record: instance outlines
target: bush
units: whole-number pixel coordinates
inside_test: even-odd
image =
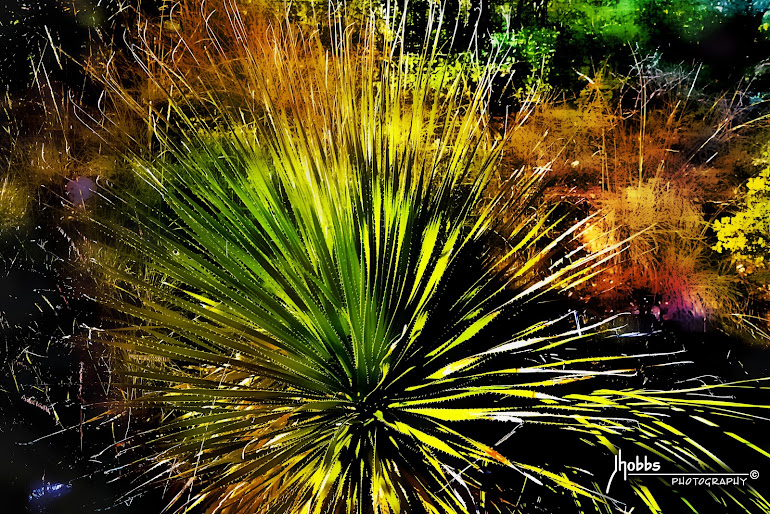
[[[749,180],[746,185],[746,193],[740,210],[732,216],[726,216],[714,222],[714,228],[717,234],[718,241],[714,248],[718,252],[729,252],[743,273],[751,273],[756,270],[762,270],[767,269],[767,264],[770,259],[770,168],[766,168],[757,176]]]

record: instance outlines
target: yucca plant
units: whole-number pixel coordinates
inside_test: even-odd
[[[172,503],[180,510],[206,512],[523,512],[546,490],[563,490],[580,510],[610,511],[623,506],[603,493],[605,477],[592,476],[581,463],[545,460],[554,441],[566,437],[595,454],[610,455],[625,445],[656,456],[680,470],[727,470],[728,465],[661,417],[696,406],[719,415],[751,407],[734,401],[698,398],[708,387],[675,392],[629,389],[639,355],[634,344],[596,338],[619,333],[619,322],[582,326],[578,316],[544,301],[547,295],[591,278],[616,248],[585,256],[576,251],[558,261],[561,244],[571,240],[591,222],[583,219],[553,237],[567,217],[536,204],[539,175],[513,171],[498,194],[486,191],[502,148],[486,135],[485,102],[492,66],[474,87],[460,75],[444,88],[427,87],[437,49],[428,36],[416,70],[400,46],[398,21],[382,36],[373,20],[355,46],[341,19],[330,18],[332,46],[278,18],[256,24],[228,1],[199,20],[205,37],[185,39],[182,17],[175,52],[156,52],[148,45],[135,47],[136,54],[155,61],[163,80],[148,76],[166,94],[165,101],[143,107],[117,81],[105,81],[113,97],[147,116],[166,153],[156,161],[132,155],[138,171],[163,196],[162,207],[147,206],[127,228],[103,220],[97,222],[141,259],[135,265],[107,271],[119,287],[103,301],[124,315],[123,326],[105,333],[123,362],[127,408],[160,414],[158,425],[133,435],[123,447],[154,450],[149,461],[142,455],[145,482],[174,481]],[[749,486],[738,493],[715,488],[714,497],[752,511],[769,505]],[[520,440],[504,452],[518,427],[532,425],[557,439]],[[648,485],[632,483],[636,495],[654,512],[660,509]],[[648,365],[675,363],[675,352],[656,355],[645,349]],[[142,200],[119,192],[112,202],[126,207]]]

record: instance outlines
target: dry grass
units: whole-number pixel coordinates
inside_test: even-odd
[[[612,303],[629,303],[635,292],[643,291],[658,298],[670,318],[727,320],[743,306],[737,286],[738,277],[725,271],[724,262],[710,250],[707,234],[708,221],[702,206],[707,202],[723,202],[732,197],[732,185],[741,181],[734,174],[749,162],[747,149],[754,145],[757,136],[746,137],[763,119],[744,91],[709,99],[696,89],[698,70],[660,69],[654,55],[640,60],[632,73],[624,77],[611,76],[605,68],[586,78],[586,88],[573,102],[552,98],[535,106],[526,124],[513,133],[505,152],[513,165],[549,168],[556,186],[551,192],[557,197],[590,202],[589,210],[602,212],[600,220],[580,236],[589,249],[595,251],[625,242],[625,252],[611,261],[609,273],[586,284],[585,295],[599,296]]]
[[[634,291],[644,291],[656,298],[664,318],[681,320],[689,323],[705,319],[725,321],[735,312],[740,311],[741,303],[736,277],[726,272],[716,263],[705,236],[707,226],[700,208],[689,196],[688,192],[672,184],[653,179],[637,187],[629,185],[622,193],[606,192],[599,193],[595,202],[604,214],[592,229],[583,234],[584,243],[593,251],[625,242],[625,250],[612,261],[610,274],[590,284],[589,294],[603,296],[607,298],[631,297]]]

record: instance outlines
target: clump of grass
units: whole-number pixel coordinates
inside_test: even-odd
[[[715,470],[729,467],[710,451],[657,417],[697,407],[706,418],[720,409],[753,409],[739,402],[697,400],[705,388],[665,392],[620,386],[616,383],[632,376],[640,356],[616,343],[596,353],[587,343],[600,332],[615,334],[608,325],[583,326],[575,313],[552,312],[537,301],[592,277],[600,260],[611,257],[616,245],[587,256],[572,254],[557,264],[559,246],[588,225],[586,219],[553,237],[564,216],[544,216],[533,195],[541,174],[510,172],[496,194],[488,190],[503,148],[489,137],[485,98],[492,77],[487,70],[476,89],[458,80],[438,89],[429,86],[435,46],[427,42],[416,71],[397,38],[379,38],[374,19],[362,32],[361,47],[353,45],[342,21],[333,27],[330,47],[317,36],[279,19],[252,20],[224,1],[217,16],[179,18],[178,53],[159,53],[146,40],[137,54],[158,64],[145,69],[151,82],[170,85],[161,104],[145,105],[118,81],[105,79],[113,98],[145,117],[165,155],[139,151],[128,154],[141,174],[163,199],[159,206],[145,206],[126,228],[105,220],[97,222],[128,248],[140,267],[105,267],[118,287],[102,300],[125,316],[123,325],[104,336],[125,353],[127,407],[162,411],[160,425],[127,440],[130,449],[147,443],[154,451],[146,463],[146,482],[174,481],[172,502],[180,511],[235,512],[422,512],[515,511],[537,502],[546,490],[566,490],[574,508],[606,511],[621,505],[601,492],[603,485],[581,463],[548,460],[549,440],[565,439],[607,456],[625,445],[659,456],[678,470]],[[750,488],[736,493],[716,489],[713,496],[747,510],[769,506],[758,492]],[[636,483],[631,490],[651,511],[660,510],[649,486]],[[514,437],[520,426],[534,426],[541,438],[533,440]],[[142,201],[125,193],[111,199],[119,209]],[[648,355],[648,364],[675,364],[670,354]],[[163,279],[160,283],[135,270],[144,266]],[[206,37],[186,38],[186,22],[198,23],[191,30]],[[195,73],[180,62],[196,62]]]
[[[593,250],[628,239],[624,256],[615,258],[609,274],[588,283],[586,295],[602,297],[610,309],[629,303],[640,292],[650,293],[673,318],[701,322],[705,318],[723,325],[745,302],[735,274],[710,248],[704,204],[728,200],[737,162],[735,157],[748,143],[739,137],[763,118],[744,90],[710,99],[697,89],[699,69],[661,69],[656,55],[639,59],[629,76],[613,76],[604,67],[592,77],[584,77],[588,85],[573,104],[551,101],[539,106],[531,115],[531,129],[521,132],[527,138],[515,153],[515,161],[554,168],[555,194],[590,203],[589,210],[605,210],[598,224],[581,235]]]
[[[610,245],[625,244],[624,252],[611,259],[612,272],[594,282],[592,290],[612,296],[622,295],[631,298],[633,290],[644,291],[656,298],[664,318],[682,320],[686,322],[707,320],[725,322],[741,307],[740,293],[735,276],[720,268],[711,251],[705,234],[708,226],[700,209],[685,192],[670,183],[663,184],[654,178],[637,187],[628,186],[622,195],[611,193],[599,193],[593,201],[603,210],[603,217],[593,226],[582,234],[583,239],[594,252]]]

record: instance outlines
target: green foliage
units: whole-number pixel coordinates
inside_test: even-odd
[[[720,88],[727,87],[726,79],[738,80],[745,74],[751,76],[762,71],[764,67],[753,68],[763,62],[768,50],[768,40],[763,34],[762,16],[770,6],[766,1],[715,2],[702,0],[629,0],[573,1],[565,0],[548,2],[548,23],[538,25],[554,28],[559,34],[555,52],[554,72],[549,79],[554,87],[571,89],[579,86],[570,73],[576,71],[589,75],[599,59],[607,61],[613,71],[623,74],[633,65],[632,51],[643,54],[661,52],[666,66],[684,62],[704,63],[702,75],[718,82]]]
[[[637,24],[637,19],[639,8],[639,0],[621,0],[594,2],[585,1],[579,2],[558,0],[551,3],[551,19],[563,27],[569,27],[584,34],[615,38],[621,42],[638,40],[640,33],[640,28]]]
[[[514,72],[516,82],[529,92],[536,89],[543,91],[549,89],[546,79],[552,74],[552,64],[558,32],[553,29],[545,28],[526,27],[519,30],[512,30],[507,26],[505,32],[496,33],[492,34],[493,47],[499,49],[507,58],[502,72]],[[520,96],[526,95],[520,92]]]

